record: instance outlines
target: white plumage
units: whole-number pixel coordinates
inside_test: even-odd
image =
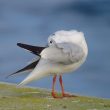
[[[48,43],[49,47],[45,48],[41,53],[41,57],[39,62],[33,71],[28,75],[26,79],[25,79],[19,84],[20,86],[28,83],[34,80],[37,80],[46,76],[51,75],[67,73],[67,72],[74,71],[84,62],[87,56],[88,52],[88,50],[87,45],[84,36],[85,35],[81,32],[79,32],[75,30],[66,31],[62,30],[60,31],[54,32],[56,33],[48,37]]]

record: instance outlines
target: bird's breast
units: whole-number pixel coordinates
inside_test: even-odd
[[[62,74],[70,72],[74,72],[76,70],[83,64],[85,60],[84,59],[80,61],[79,62],[70,64],[68,65],[64,64],[66,65],[62,64],[64,65],[60,64],[55,64],[51,65],[51,73],[54,74]]]

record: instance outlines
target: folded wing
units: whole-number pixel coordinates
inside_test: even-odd
[[[77,45],[69,43],[60,43],[58,44],[54,45],[56,46],[51,46],[45,49],[44,50],[41,54],[41,58],[42,57],[45,59],[47,59],[54,63],[69,64],[75,63],[82,59],[83,57],[84,52],[83,52],[82,48]]]
[[[26,44],[21,43],[17,43],[18,46],[27,50],[28,50],[34,54],[40,56],[39,54],[41,53],[43,49],[47,48],[46,47],[34,46]]]

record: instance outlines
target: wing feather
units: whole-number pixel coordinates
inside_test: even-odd
[[[26,44],[21,43],[17,43],[18,46],[27,50],[28,50],[34,54],[40,56],[39,54],[41,53],[43,49],[47,48],[46,47],[34,46]]]
[[[77,62],[83,58],[84,53],[81,47],[79,47],[79,46],[72,43],[73,44],[69,43],[57,43],[56,45],[48,47],[49,48],[43,49],[45,50],[41,52],[41,56],[42,58],[47,59],[54,62],[65,64],[69,64]]]
[[[23,72],[31,70],[35,68],[39,61],[38,59],[37,61],[33,62],[25,67],[11,74],[7,76],[7,78],[13,75]]]

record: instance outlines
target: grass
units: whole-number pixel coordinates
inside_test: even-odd
[[[25,88],[16,88],[16,85],[1,83],[0,84],[0,110],[110,110],[110,100],[104,99],[95,98],[85,97],[80,96],[72,98],[57,99],[53,99],[50,94],[50,91],[41,89],[33,88],[23,87]]]

